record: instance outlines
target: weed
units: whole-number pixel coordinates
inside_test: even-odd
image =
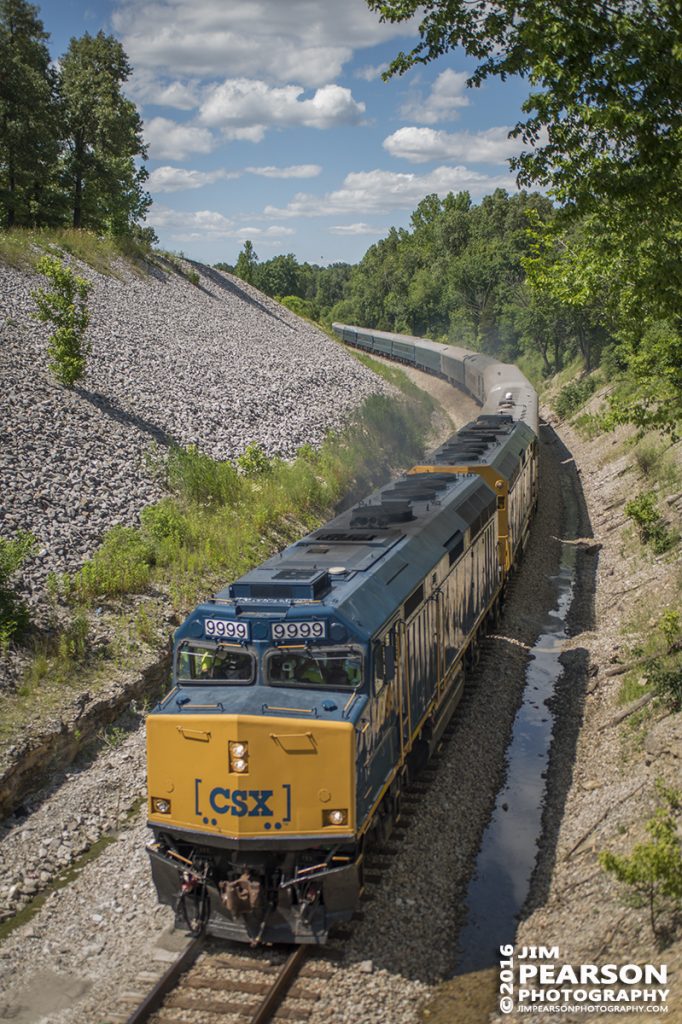
[[[636,439],[633,450],[633,457],[640,472],[652,484],[658,484],[664,492],[670,492],[678,490],[682,487],[682,471],[675,455],[675,446],[647,434],[644,438]]]
[[[615,875],[618,880],[630,889],[625,900],[631,905],[648,908],[651,928],[655,937],[660,937],[659,918],[662,911],[682,906],[682,850],[678,827],[678,819],[682,795],[679,790],[667,787],[657,781],[657,790],[661,804],[646,825],[646,830],[651,837],[649,842],[636,844],[630,855],[620,856],[606,850],[599,854],[599,862],[603,869]]]
[[[98,735],[100,739],[108,748],[113,750],[119,748],[124,742],[128,735],[127,731],[123,728],[119,726],[112,726],[107,729],[102,729]]]
[[[19,531],[12,540],[0,537],[0,652],[4,652],[13,638],[18,637],[27,629],[29,622],[29,613],[25,605],[16,595],[10,581],[12,577],[20,568],[34,550],[37,543],[36,538],[29,532]]]
[[[89,625],[86,617],[83,612],[78,612],[65,630],[58,637],[58,659],[64,664],[74,661],[82,660],[86,652]]]
[[[243,453],[237,457],[236,464],[241,473],[246,476],[254,476],[266,473],[270,471],[272,467],[272,463],[262,446],[256,442],[251,442],[247,446]]]
[[[237,471],[230,462],[218,462],[200,451],[195,444],[184,448],[180,447],[174,448],[169,452],[167,463],[167,481],[171,490],[192,501],[202,504],[233,504],[240,493],[240,483]]]
[[[579,435],[586,440],[592,440],[604,433],[604,427],[602,418],[598,415],[589,413],[582,413],[574,419],[573,423]]]
[[[60,260],[52,256],[45,255],[37,261],[36,269],[50,280],[53,290],[35,289],[32,293],[37,305],[36,317],[41,321],[52,324],[54,328],[48,347],[50,359],[49,368],[57,380],[68,388],[84,377],[87,357],[91,346],[84,338],[89,321],[87,306],[87,297],[92,285],[83,278],[75,275],[72,270]]]
[[[656,496],[653,491],[648,491],[626,503],[625,508],[625,513],[637,526],[641,542],[650,545],[655,554],[662,554],[674,546],[679,539],[678,534],[668,528],[662,519],[658,510]]]
[[[91,560],[85,563],[81,569],[70,577],[66,576],[62,578],[63,595],[68,601],[90,604],[97,598],[119,594],[140,592],[149,581],[151,567],[154,562],[153,547],[141,531],[118,525],[108,531],[102,544]]]
[[[554,402],[554,407],[558,415],[563,419],[568,418],[585,404],[600,384],[599,376],[588,376],[568,383],[562,387]]]
[[[200,282],[200,276],[198,272],[193,269],[187,270],[186,276],[189,282],[195,286],[198,286]]]
[[[142,604],[136,611],[134,622],[134,630],[136,635],[141,641],[149,646],[155,645],[158,639],[158,635],[154,619]]]
[[[170,499],[163,499],[155,505],[151,505],[142,510],[140,517],[142,528],[154,541],[161,541],[169,539],[176,543],[182,542],[188,534],[188,525],[185,517],[175,502]]]

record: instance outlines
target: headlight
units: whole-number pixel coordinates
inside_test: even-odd
[[[158,798],[152,797],[151,804],[152,813],[164,814],[169,814],[171,810],[171,804],[170,800],[163,798]]]
[[[242,773],[248,772],[248,743],[241,741],[229,741],[228,745],[229,757],[229,767],[231,772]]]
[[[323,811],[323,824],[326,825],[336,826],[345,825],[348,823],[348,813],[347,809],[333,809],[335,810]]]

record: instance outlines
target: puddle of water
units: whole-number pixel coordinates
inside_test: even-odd
[[[540,837],[546,773],[554,718],[546,705],[563,670],[559,660],[563,642],[567,638],[566,621],[573,595],[576,551],[574,545],[564,543],[559,573],[553,578],[556,590],[556,604],[543,625],[543,630],[532,650],[522,704],[515,718],[511,742],[507,750],[507,771],[505,784],[498,794],[494,811],[483,837],[474,874],[467,892],[468,919],[458,938],[459,955],[455,975],[460,976],[499,964],[499,946],[514,942],[518,915],[528,895]],[[566,503],[571,503],[570,487],[565,487],[563,496]],[[576,521],[569,509],[568,521]]]

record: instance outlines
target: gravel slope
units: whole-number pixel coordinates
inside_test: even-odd
[[[0,264],[0,490],[3,495],[0,534],[10,536],[18,529],[29,529],[40,539],[40,551],[23,572],[29,600],[38,604],[48,571],[75,570],[93,551],[107,528],[117,523],[134,524],[141,507],[159,498],[162,491],[146,464],[151,445],[193,444],[217,459],[232,459],[254,440],[272,454],[291,457],[302,443],[320,444],[328,430],[338,428],[366,397],[387,387],[321,331],[238,279],[195,263],[200,283],[157,269],[143,277],[121,262],[113,278],[78,265],[78,272],[91,280],[89,341],[93,344],[85,382],[71,392],[55,384],[46,369],[49,327],[34,320],[33,288],[46,285],[42,277]]]

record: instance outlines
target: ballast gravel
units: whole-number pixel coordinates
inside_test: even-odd
[[[135,272],[121,261],[111,277],[78,264],[73,269],[91,281],[89,341],[92,347],[85,380],[71,391],[56,383],[47,368],[50,327],[35,320],[36,303],[31,291],[48,284],[41,275],[0,264],[0,505],[0,535],[11,538],[19,530],[31,530],[39,540],[38,551],[21,572],[24,595],[34,607],[41,605],[48,572],[74,571],[92,554],[107,529],[117,524],[135,525],[142,507],[161,498],[163,489],[150,463],[150,453],[176,445],[193,445],[218,460],[234,459],[253,441],[269,454],[290,458],[303,443],[319,446],[328,431],[341,427],[365,398],[388,387],[324,333],[237,278],[198,264],[184,264],[186,272],[198,275],[196,285],[180,273],[154,268],[149,273]]]

